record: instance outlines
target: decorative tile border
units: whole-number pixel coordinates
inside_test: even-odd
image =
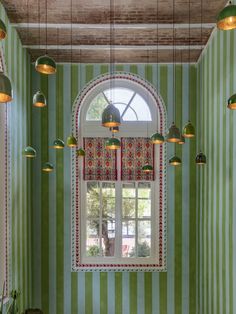
[[[166,180],[167,176],[166,169],[166,144],[162,145],[160,145],[159,156],[160,163],[158,175],[156,179],[159,180],[159,216],[157,220],[159,230],[158,231],[158,235],[155,235],[159,249],[159,258],[155,264],[83,264],[81,260],[80,249],[80,189],[79,189],[81,177],[78,158],[77,159],[75,151],[72,152],[72,212],[71,216],[72,222],[72,271],[146,271],[166,271],[167,267],[166,253],[167,251],[167,189]],[[153,98],[159,111],[160,123],[159,131],[163,134],[166,129],[166,109],[162,99],[155,89],[150,83],[139,76],[124,72],[117,72],[117,73],[101,75],[86,85],[77,97],[73,105],[72,120],[72,130],[78,139],[79,137],[79,119],[82,106],[90,92],[100,84],[108,81],[111,79],[118,79],[135,83],[147,90]]]

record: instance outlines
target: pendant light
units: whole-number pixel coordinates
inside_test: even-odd
[[[164,136],[157,131],[156,133],[152,134],[151,139],[152,144],[163,144],[165,140],[164,141]],[[157,30],[156,28],[157,36],[157,65],[158,67],[159,61],[158,43],[159,41],[159,31],[158,22],[159,18],[158,14],[159,14],[158,4],[158,0],[157,1],[157,13],[156,11],[157,19]],[[158,69],[157,71],[157,82],[159,82]]]
[[[113,133],[118,133],[119,131],[119,127],[118,126],[116,127],[111,127],[109,130]]]
[[[180,145],[186,144],[185,143],[185,138],[181,133],[180,140],[178,143]]]
[[[146,173],[149,173],[153,171],[153,166],[147,163],[142,167],[142,171]]]
[[[174,166],[182,165],[180,164],[182,163],[180,158],[177,156],[175,155],[169,159],[169,165]]]
[[[56,149],[63,149],[65,146],[64,141],[62,141],[62,140],[58,138],[59,139],[54,140],[53,145],[52,147]]]
[[[195,161],[196,165],[205,165],[207,161],[206,156],[201,150],[196,156]],[[200,101],[200,143],[201,147],[203,146],[202,139],[202,129],[203,131],[202,124],[202,110],[203,102],[201,98]],[[202,77],[202,63],[200,63],[200,94],[202,97],[203,93],[203,89],[204,87]],[[202,19],[203,11],[202,4],[202,0],[201,1],[201,44],[202,42]]]
[[[102,114],[102,126],[110,128],[113,127],[118,127],[121,123],[120,111],[113,105],[112,101],[112,97],[110,97],[109,104],[104,110]],[[114,68],[113,48],[114,34],[114,0],[110,0],[110,92],[112,93]]]
[[[45,12],[46,22],[46,48],[45,55],[38,57],[35,63],[35,69],[40,73],[49,75],[51,74],[55,74],[56,72],[56,63],[53,58],[49,57],[47,53],[47,13],[48,15],[47,8],[47,0],[46,1],[46,8]],[[39,7],[39,17],[40,15],[40,5],[38,5]]]
[[[185,138],[193,138],[195,135],[195,129],[189,119],[188,121],[185,125],[183,129],[182,134]],[[191,20],[190,13],[190,0],[189,1],[189,33],[189,45],[188,54],[189,68],[190,66],[190,49],[191,39],[190,34],[191,36],[190,29],[190,24]],[[191,116],[191,104],[189,104],[189,116]],[[190,96],[189,98],[189,103],[190,101]]]
[[[2,20],[1,18],[0,21],[0,40],[2,40],[6,38],[7,34],[7,32],[5,24]]]
[[[47,106],[47,103],[45,95],[40,91],[38,91],[34,94],[33,99],[33,106],[36,107],[42,108],[43,107]]]
[[[0,73],[0,103],[4,103],[12,101],[13,97],[12,88],[10,80],[3,72],[2,70]]]
[[[85,155],[85,150],[83,148],[79,148],[76,152],[77,156],[80,157],[84,157]]]
[[[236,94],[232,95],[228,100],[228,104],[227,107],[232,110],[236,110]]]
[[[55,169],[54,168],[53,164],[49,162],[46,162],[43,164],[42,171],[47,172],[51,172]]]
[[[176,86],[175,77],[176,73],[175,56],[175,52],[174,48],[175,42],[175,29],[174,31],[175,23],[175,19],[174,0],[173,2],[173,44],[173,82],[172,80],[173,86],[172,85],[173,93],[173,116],[175,120],[176,118],[176,101],[175,92]],[[179,128],[175,125],[174,121],[173,121],[168,131],[166,138],[167,142],[172,143],[178,143],[180,140],[181,136]]]
[[[33,147],[29,146],[25,147],[22,153],[23,156],[27,158],[35,158],[36,156],[36,151]]]
[[[232,1],[229,1],[225,8],[218,14],[217,21],[217,25],[218,29],[223,30],[229,30],[236,29],[236,5],[232,4]]]
[[[112,134],[112,137],[106,140],[105,144],[105,148],[109,150],[116,150],[120,148],[121,146],[120,140],[119,139],[114,137],[114,134]]]
[[[69,137],[68,135],[67,142],[67,146],[71,148],[73,148],[77,146],[77,141],[75,137],[74,137],[72,133]]]

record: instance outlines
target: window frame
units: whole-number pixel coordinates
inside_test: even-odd
[[[167,219],[166,200],[167,189],[166,186],[166,143],[158,147],[155,145],[156,154],[155,163],[155,177],[158,184],[155,188],[155,197],[158,197],[155,202],[159,204],[158,216],[155,222],[158,226],[156,244],[159,251],[159,259],[153,263],[147,263],[144,257],[145,261],[138,264],[107,264],[104,260],[100,263],[95,264],[87,263],[82,263],[81,236],[80,224],[81,220],[80,216],[82,212],[81,201],[83,198],[81,182],[83,181],[82,170],[83,164],[82,160],[77,158],[75,151],[72,151],[72,271],[108,271],[112,270],[117,271],[166,271],[167,265],[166,258],[167,238],[166,217]],[[136,137],[146,137],[147,124],[148,126],[149,136],[158,129],[159,132],[164,133],[166,129],[166,109],[162,99],[153,86],[149,83],[136,75],[125,73],[116,73],[112,75],[112,82],[115,78],[118,82],[122,81],[125,86],[133,86],[137,89],[139,94],[141,94],[140,89],[145,94],[149,101],[148,102],[151,114],[154,119],[148,122],[136,121],[133,124],[132,121],[122,123],[119,134],[119,137]],[[73,105],[72,124],[72,130],[78,139],[78,147],[83,146],[83,137],[94,137],[94,133],[98,137],[108,137],[109,131],[100,125],[100,122],[86,121],[86,113],[90,103],[96,94],[99,94],[105,85],[110,86],[111,74],[106,74],[100,76],[89,83],[85,87],[77,97]],[[120,164],[118,163],[117,171],[120,173]],[[129,129],[128,124],[131,124]]]

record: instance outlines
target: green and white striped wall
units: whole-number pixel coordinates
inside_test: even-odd
[[[236,112],[226,108],[228,97],[236,92],[236,31],[215,31],[208,44],[198,65],[198,139],[202,136],[202,146],[198,140],[197,146],[206,153],[208,161],[206,167],[197,173],[198,187],[198,252],[197,275],[199,279],[198,296],[198,313],[205,314],[217,313],[230,314],[236,313],[236,196],[236,167],[235,163],[236,153]],[[202,76],[202,91],[200,87],[200,80]]]
[[[32,251],[32,304],[36,307],[41,307],[45,314],[76,313],[97,314],[128,313],[149,314],[153,313],[183,314],[196,313],[197,297],[197,283],[196,272],[197,268],[196,207],[196,167],[194,161],[196,150],[196,140],[189,141],[182,147],[176,146],[177,153],[183,160],[182,168],[168,168],[168,273],[121,273],[107,272],[71,273],[71,232],[70,228],[71,210],[71,177],[70,150],[56,151],[50,148],[54,139],[59,137],[65,140],[71,131],[71,108],[74,100],[82,87],[95,77],[109,70],[107,65],[65,64],[59,65],[56,76],[45,77],[36,73],[33,67],[31,72],[32,90],[32,95],[40,88],[48,98],[48,107],[41,109],[32,107],[32,142],[38,153],[37,159],[33,161],[32,178],[32,239],[31,243]],[[188,119],[189,115],[194,125],[196,125],[196,98],[197,70],[195,66],[176,65],[176,124],[181,127]],[[151,82],[159,91],[168,109],[168,125],[173,121],[173,91],[172,87],[173,65],[162,65],[158,67],[154,65],[117,65],[116,70],[135,73]],[[41,164],[48,160],[55,164],[55,171],[49,175],[41,172]],[[174,144],[169,144],[168,155],[174,154]]]
[[[21,310],[27,306],[31,297],[31,281],[30,272],[31,258],[30,251],[31,251],[29,239],[31,238],[30,234],[31,230],[30,223],[30,192],[28,188],[30,181],[30,170],[25,159],[24,161],[21,152],[23,147],[27,145],[29,138],[29,125],[27,121],[27,115],[30,111],[27,112],[30,88],[30,59],[25,49],[23,49],[19,38],[15,30],[10,24],[2,4],[0,4],[0,17],[6,25],[7,29],[7,39],[1,42],[3,49],[5,58],[7,73],[11,80],[14,94],[14,100],[7,105],[8,113],[9,157],[10,176],[9,189],[11,199],[9,203],[10,233],[9,270],[9,290],[14,289],[20,290],[21,294],[19,300],[19,305]],[[6,106],[4,103],[0,106]]]

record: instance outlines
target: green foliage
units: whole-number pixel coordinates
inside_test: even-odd
[[[92,245],[92,247],[91,245],[87,251],[87,256],[98,256],[99,254],[99,247],[96,245]]]
[[[138,257],[149,257],[150,255],[150,248],[147,242],[145,241],[141,243],[138,243],[137,249],[137,253]],[[131,256],[129,257],[134,257],[136,256],[135,252],[135,248],[132,248],[132,249],[129,255]]]
[[[104,98],[103,94],[99,94],[91,103],[89,109],[87,113],[87,119],[89,120],[93,120],[97,121],[101,120],[102,114],[102,113],[107,106],[108,105],[105,99]]]

